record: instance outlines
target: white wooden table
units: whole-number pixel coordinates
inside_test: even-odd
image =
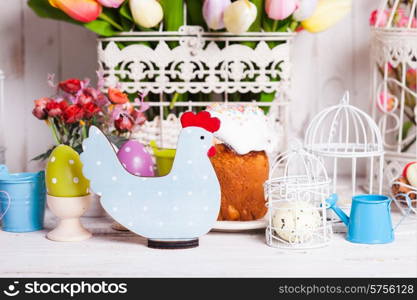
[[[48,213],[46,220],[47,229],[37,232],[18,234],[0,231],[0,277],[136,277],[252,277],[338,277],[342,276],[353,277],[393,277],[417,276],[417,247],[416,222],[407,221],[401,225],[393,243],[384,245],[367,245],[353,244],[344,240],[343,234],[335,234],[331,245],[325,248],[303,251],[285,251],[268,247],[265,243],[264,231],[255,231],[243,233],[228,233],[212,232],[200,239],[200,244],[198,248],[183,250],[158,250],[146,248],[146,239],[130,233],[117,232],[110,228],[111,220],[107,218],[84,218],[83,222],[95,235],[87,241],[72,243],[51,242],[45,238],[46,231],[54,226],[55,218]],[[400,215],[394,214],[394,223]]]

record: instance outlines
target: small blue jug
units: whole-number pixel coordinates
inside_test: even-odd
[[[336,204],[338,197],[336,194],[332,194],[326,201],[328,204],[330,209],[332,209],[348,228],[346,239],[352,243],[373,244],[380,244],[389,243],[394,240],[394,231],[392,225],[391,214],[390,210],[391,198],[383,195],[359,195],[352,197],[351,213],[349,218]]]
[[[10,232],[27,232],[41,230],[43,226],[46,193],[45,188],[45,177],[43,171],[35,173],[22,173],[10,174],[6,166],[0,164],[0,219],[2,223],[2,230]]]

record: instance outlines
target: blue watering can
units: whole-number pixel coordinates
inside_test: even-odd
[[[351,213],[349,218],[336,204],[338,197],[336,194],[332,194],[326,201],[330,209],[332,209],[348,228],[346,239],[352,243],[373,244],[380,244],[389,243],[394,240],[394,230],[393,230],[390,210],[391,198],[383,195],[359,195],[352,197]]]
[[[0,219],[2,223],[2,230],[12,232],[27,232],[39,230],[43,228],[43,224],[45,207],[45,199],[46,195],[45,188],[45,177],[43,171],[35,173],[22,173],[10,174],[5,165],[0,165]]]

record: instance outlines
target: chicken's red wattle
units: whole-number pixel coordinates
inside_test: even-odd
[[[213,145],[212,147],[210,147],[207,153],[208,157],[213,157],[216,153],[216,149]]]

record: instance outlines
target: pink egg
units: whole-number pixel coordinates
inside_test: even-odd
[[[153,163],[151,155],[147,152],[146,148],[139,142],[134,140],[129,140],[120,148],[117,154],[120,162],[122,163],[126,170],[135,175],[140,176],[154,176],[154,172]]]

